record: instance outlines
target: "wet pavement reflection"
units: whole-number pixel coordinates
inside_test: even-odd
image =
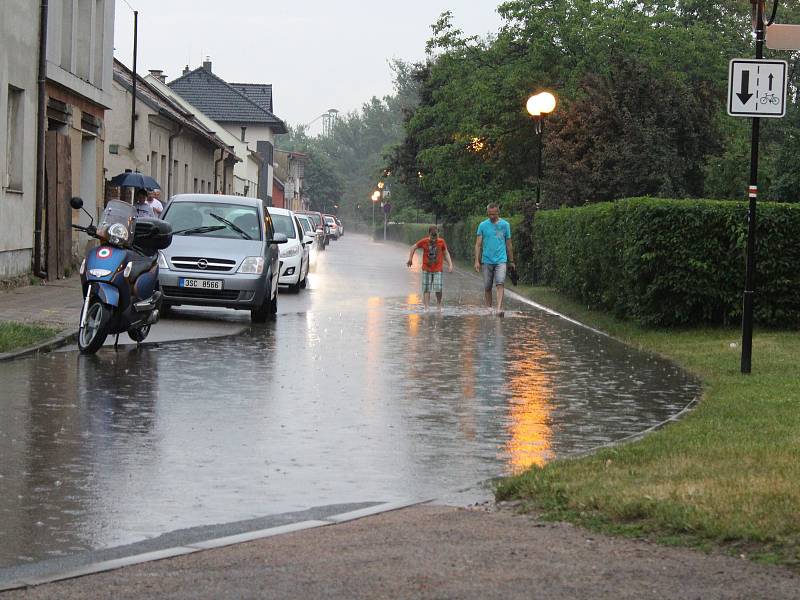
[[[614,341],[530,307],[510,301],[504,320],[490,315],[481,306],[480,280],[468,273],[447,275],[444,310],[425,313],[418,302],[419,271],[404,269],[407,249],[350,234],[320,254],[307,291],[280,295],[278,321],[235,336],[120,349],[103,348],[95,357],[82,357],[72,350],[0,365],[0,567],[149,539],[175,529],[234,521],[335,503],[425,498],[615,440],[660,422],[679,411],[699,392],[698,384],[670,363],[634,351]],[[182,320],[215,318],[192,308],[178,313]]]

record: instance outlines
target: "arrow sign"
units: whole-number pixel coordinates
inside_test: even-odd
[[[788,70],[786,61],[781,61],[757,59],[732,59],[729,66],[728,97],[727,113],[732,116],[778,118],[785,116],[787,88],[787,76]]]
[[[737,95],[743,104],[747,103],[753,95],[749,93],[749,88],[750,70],[743,70],[741,74],[741,82],[740,91]]]

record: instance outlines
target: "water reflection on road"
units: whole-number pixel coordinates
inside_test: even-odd
[[[321,255],[309,289],[297,296],[281,295],[278,323],[251,328],[239,336],[115,351],[106,347],[93,358],[66,351],[0,365],[0,566],[141,540],[178,528],[232,521],[330,503],[434,497],[445,491],[614,440],[663,420],[684,406],[697,391],[697,385],[672,365],[544,313],[511,302],[505,320],[490,316],[481,306],[478,279],[462,273],[446,278],[447,305],[441,313],[420,311],[417,272],[404,270],[404,248],[377,245],[357,236],[347,236]]]

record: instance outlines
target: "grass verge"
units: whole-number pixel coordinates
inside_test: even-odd
[[[521,499],[523,508],[540,511],[546,519],[569,521],[601,531],[652,539],[664,543],[719,548],[758,560],[800,568],[800,356],[800,331],[755,331],[752,375],[740,375],[740,330],[729,328],[651,330],[585,308],[548,288],[519,286],[510,289],[603,331],[634,346],[666,356],[705,380],[704,397],[698,408],[681,421],[636,442],[601,451],[587,458],[558,460],[500,481],[495,489],[498,500]]]
[[[0,353],[4,353],[27,348],[54,336],[58,333],[57,329],[43,326],[23,324],[12,322],[0,322]]]

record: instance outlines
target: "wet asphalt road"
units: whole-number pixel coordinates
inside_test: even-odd
[[[259,518],[326,505],[428,498],[635,433],[676,413],[699,392],[697,384],[669,363],[637,353],[605,337],[522,304],[508,301],[505,320],[486,314],[478,278],[469,272],[446,275],[444,311],[424,314],[419,303],[419,271],[405,269],[407,249],[349,234],[319,255],[307,291],[280,295],[278,322],[251,326],[246,313],[186,309],[153,328],[152,339],[164,341],[142,347],[105,348],[91,358],[71,350],[0,364],[0,568],[148,540],[170,531]],[[237,333],[227,337],[171,341],[170,329]]]

